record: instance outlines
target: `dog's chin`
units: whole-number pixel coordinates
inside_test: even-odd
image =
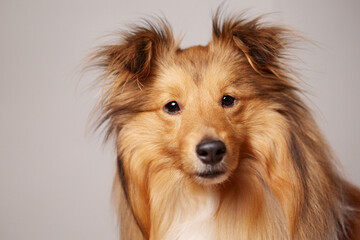
[[[198,172],[195,174],[195,178],[198,183],[205,185],[213,185],[221,183],[227,180],[229,176],[230,175],[226,172],[228,171],[218,170],[208,170],[204,171]]]

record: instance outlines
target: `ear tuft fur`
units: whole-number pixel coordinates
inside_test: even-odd
[[[166,20],[158,19],[156,22],[144,21],[146,23],[142,26],[136,26],[129,28],[132,30],[122,33],[122,38],[117,44],[103,46],[96,52],[92,58],[96,63],[96,65],[102,67],[105,71],[106,77],[112,76],[118,79],[127,74],[139,80],[147,77],[151,72],[155,58],[163,52],[174,46],[174,42],[171,28]]]
[[[213,19],[213,39],[215,42],[219,40],[233,45],[243,53],[254,70],[261,74],[267,73],[271,72],[275,74],[274,70],[278,65],[281,58],[284,57],[284,51],[289,45],[292,34],[290,30],[280,27],[266,26],[261,23],[261,17],[255,19],[250,21],[246,21],[241,17],[232,17],[221,20],[221,10],[218,10]]]

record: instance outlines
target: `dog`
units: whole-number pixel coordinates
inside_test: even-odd
[[[212,38],[206,46],[195,46],[185,49],[179,48],[179,42],[174,39],[171,28],[166,20],[156,19],[130,28],[116,43],[100,47],[92,56],[95,65],[103,70],[102,80],[103,88],[99,106],[99,126],[105,126],[107,138],[114,138],[117,154],[117,171],[114,183],[114,191],[120,225],[120,237],[124,240],[229,240],[245,239],[350,240],[360,239],[360,191],[342,178],[336,169],[333,155],[307,107],[301,98],[301,93],[290,66],[288,53],[297,35],[288,29],[263,23],[262,18],[248,19],[238,16],[224,17],[219,10],[213,17]]]

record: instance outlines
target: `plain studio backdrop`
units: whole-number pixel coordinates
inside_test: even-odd
[[[165,16],[173,27],[175,36],[183,36],[182,47],[207,43],[211,36],[211,16],[222,1],[190,0],[177,1],[157,0],[152,1],[96,0],[53,1],[45,0],[1,0],[0,5],[0,239],[5,240],[25,239],[38,240],[74,239],[78,240],[118,239],[116,221],[111,201],[111,188],[115,167],[115,155],[112,147],[102,145],[102,135],[91,131],[87,126],[89,115],[98,98],[98,90],[91,87],[97,73],[80,74],[82,60],[95,47],[109,39],[108,35],[125,28],[127,24],[138,23],[141,18],[156,15]],[[229,12],[240,12],[247,10],[248,16],[256,16],[266,13],[273,13],[266,18],[293,27],[315,43],[306,45],[303,50],[296,51],[296,55],[301,59],[296,67],[300,72],[317,120],[343,166],[341,170],[355,184],[360,185],[360,79],[360,2],[356,0],[298,0],[234,0],[226,2],[225,7]]]

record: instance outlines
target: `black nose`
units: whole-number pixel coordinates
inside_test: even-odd
[[[222,141],[218,140],[202,140],[196,147],[196,152],[198,157],[203,163],[213,165],[220,163],[226,153],[226,147],[224,143]]]

